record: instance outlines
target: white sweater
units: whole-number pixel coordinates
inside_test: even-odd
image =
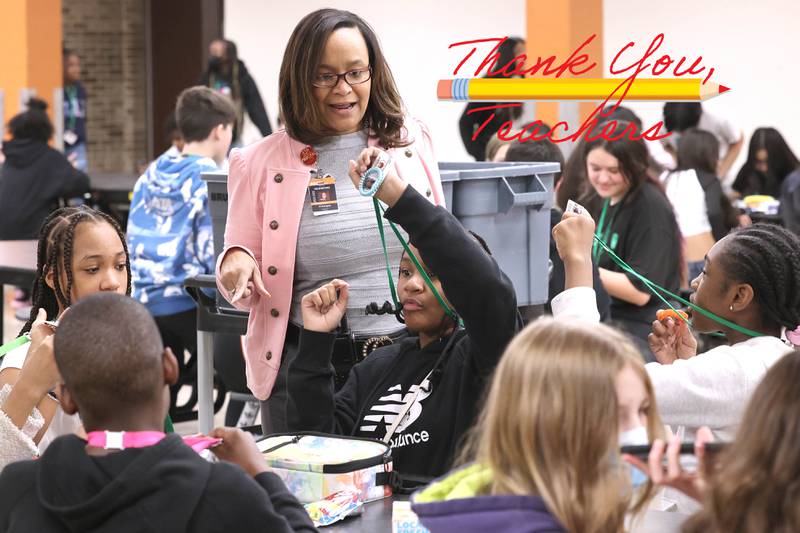
[[[38,446],[32,440],[44,424],[44,420],[38,409],[34,408],[23,430],[19,430],[4,413],[0,412],[0,469],[10,462],[28,459],[41,455],[53,440],[60,436],[74,433],[80,429],[82,425],[78,415],[67,415],[58,404],[48,427],[41,439]],[[26,344],[16,348],[5,355],[0,361],[0,373],[7,368],[21,369],[26,359],[30,344]],[[4,402],[11,389],[11,385],[6,385],[0,393],[0,406]]]
[[[18,428],[4,412],[0,410],[0,472],[7,465],[13,462],[30,459],[38,455],[38,448],[32,439],[43,426],[44,420],[38,409],[35,408],[29,416],[22,430]],[[0,406],[4,403],[11,391],[12,386],[6,383],[0,391]]]
[[[731,346],[723,345],[686,360],[680,359],[669,365],[650,363],[645,366],[653,383],[658,409],[664,422],[674,428],[680,425],[686,426],[687,434],[704,425],[710,427],[716,439],[727,442],[733,439],[740,420],[751,395],[769,368],[792,348],[776,337],[763,336],[749,339]],[[593,288],[579,287],[566,290],[553,299],[551,306],[555,317],[567,317],[597,323],[597,311]]]

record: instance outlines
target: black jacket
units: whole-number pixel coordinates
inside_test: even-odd
[[[0,240],[36,239],[43,221],[56,205],[59,198],[68,198],[80,196],[89,190],[89,179],[86,174],[74,168],[62,154],[43,143],[29,139],[16,139],[4,143],[2,149],[7,159],[0,169]]]
[[[472,111],[476,109],[500,104],[489,102],[470,102],[466,106],[459,120],[459,131],[466,150],[477,161],[486,161],[486,147],[489,141],[498,131],[505,122],[518,118],[522,113],[521,108],[503,108],[478,111]],[[474,140],[472,138],[478,128],[489,119],[488,124],[478,133]]]
[[[800,234],[800,169],[798,169],[788,175],[781,186],[779,213],[784,226],[797,234]]]
[[[696,172],[699,182],[705,193],[707,213],[713,236],[715,241],[720,240],[739,224],[738,219],[739,212],[731,203],[727,196],[723,192],[720,180],[715,174],[697,170]]]
[[[14,463],[6,467],[0,475],[0,531],[11,533],[24,532],[48,533],[53,532],[213,532],[256,531],[277,532],[316,531],[303,508],[274,474],[265,472],[252,479],[236,466],[225,462],[213,464],[206,462],[176,435],[171,435],[152,447],[125,450],[98,457],[85,454],[85,440],[70,435],[55,439],[39,460]]]
[[[288,413],[290,430],[309,430],[382,439],[405,403],[432,369],[454,334],[453,342],[440,368],[423,386],[406,422],[400,425],[391,443],[395,469],[402,473],[422,477],[439,476],[450,468],[461,438],[473,423],[480,406],[484,387],[508,343],[520,329],[522,322],[517,312],[514,286],[498,265],[444,208],[434,206],[409,186],[396,205],[386,212],[386,217],[406,230],[430,271],[438,275],[448,299],[465,323],[465,328],[420,350],[419,337],[411,336],[395,344],[377,349],[353,368],[342,389],[334,395],[334,374],[330,361],[335,335],[302,330],[298,351],[288,370]]]
[[[236,71],[238,80],[238,89],[240,93],[234,100],[237,111],[237,121],[234,128],[233,139],[237,140],[241,133],[242,124],[241,105],[246,111],[250,119],[264,136],[270,135],[272,130],[267,113],[257,86],[245,65],[243,61],[237,59]],[[217,80],[230,85],[232,83],[231,74],[226,76],[213,73],[207,70],[201,78],[200,84],[213,88]]]

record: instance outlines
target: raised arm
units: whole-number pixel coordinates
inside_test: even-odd
[[[494,260],[464,228],[457,219],[444,208],[432,205],[415,190],[397,177],[390,165],[385,179],[375,196],[389,207],[385,217],[398,224],[408,233],[410,242],[418,248],[424,262],[440,279],[446,295],[464,322],[473,346],[472,352],[479,367],[491,371],[507,344],[521,327],[521,320],[517,312],[516,296],[513,285]],[[371,148],[364,151],[358,161],[351,163],[350,176],[355,184],[377,154],[377,149]]]
[[[355,425],[358,411],[359,372],[352,371],[342,390],[335,394],[334,371],[331,361],[337,329],[345,313],[348,299],[348,285],[342,280],[334,280],[303,297],[301,304],[303,323],[297,354],[290,364],[287,377],[289,428],[293,431],[315,431],[348,435]]]

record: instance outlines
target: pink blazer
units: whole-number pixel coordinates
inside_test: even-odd
[[[257,398],[264,400],[269,397],[278,373],[287,329],[292,293],[296,247],[301,214],[306,197],[310,166],[303,164],[299,156],[304,144],[289,137],[283,129],[259,141],[231,152],[228,182],[228,213],[225,234],[225,248],[219,256],[216,269],[217,283],[220,292],[227,298],[229,293],[220,283],[220,264],[229,249],[234,247],[246,250],[258,262],[266,289],[270,292],[272,298],[264,298],[254,292],[248,299],[236,302],[235,307],[250,311],[246,336],[243,344],[248,387]],[[409,146],[389,150],[399,176],[439,206],[444,204],[444,195],[428,129],[419,121],[407,118],[405,126],[406,134],[413,142]],[[370,137],[369,146],[377,146],[377,138]]]

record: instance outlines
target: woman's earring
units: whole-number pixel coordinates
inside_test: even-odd
[[[730,305],[729,309],[732,313],[734,310],[733,305]]]

